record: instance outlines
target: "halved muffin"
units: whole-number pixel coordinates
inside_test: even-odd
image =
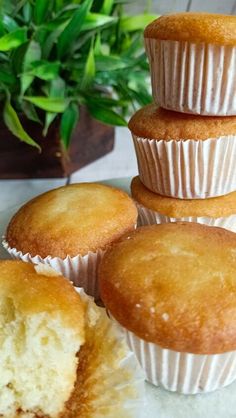
[[[116,418],[123,416],[137,418],[143,408],[144,394],[144,377],[134,356],[127,347],[124,337],[118,328],[107,316],[105,309],[97,307],[92,298],[87,296],[82,289],[75,289],[69,282],[50,267],[42,264],[36,266],[20,261],[0,261],[0,393],[0,416],[7,418],[34,418],[38,417],[53,418],[97,418],[101,417]]]
[[[19,261],[0,261],[0,393],[0,415],[7,418],[27,415],[32,416],[48,416],[52,418],[60,417],[63,410],[74,389],[78,359],[77,355],[85,339],[85,311],[83,302],[70,283],[56,272],[45,266],[37,266]]]

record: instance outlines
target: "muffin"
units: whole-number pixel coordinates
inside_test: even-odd
[[[25,204],[14,216],[8,225],[4,246],[13,257],[36,263],[41,262],[50,265],[72,281],[77,286],[83,287],[87,293],[98,299],[99,291],[97,284],[97,267],[106,248],[125,233],[134,229],[137,218],[137,210],[131,198],[124,192],[115,188],[96,183],[74,184],[52,190],[37,197]]]
[[[123,329],[130,345],[146,373],[147,379],[155,385],[160,385],[169,390],[192,394],[212,391],[229,384],[236,379],[236,265],[235,261],[236,247],[236,234],[221,228],[211,227],[195,223],[183,223],[179,222],[142,227],[123,238],[106,253],[100,266],[99,273],[102,300],[113,318]]]
[[[143,184],[152,191],[159,194],[176,198],[193,199],[206,198],[224,195],[236,190],[236,171],[235,167],[236,151],[236,117],[205,117],[174,112],[159,108],[154,104],[150,104],[137,111],[130,120],[128,125],[132,134],[137,158],[140,178]]]
[[[236,232],[236,192],[220,197],[205,199],[197,199],[187,200],[172,198],[153,193],[143,185],[138,176],[137,176],[132,179],[131,186],[131,194],[136,203],[139,214],[139,225],[143,226],[148,225],[181,221],[202,223],[211,226],[218,226]]]
[[[144,379],[136,360],[128,348],[117,326],[109,320],[104,309],[98,308],[90,297],[86,296],[82,289],[74,289],[70,283],[51,268],[42,264],[37,266],[19,261],[0,261],[0,300],[1,342],[0,355],[1,359],[0,370],[0,415],[9,418],[34,418],[38,417],[57,418],[70,418],[74,417],[87,418],[127,416],[137,418],[143,405]],[[114,412],[114,399],[116,399],[116,411]]]
[[[63,418],[119,418],[123,417],[132,418],[144,418],[145,392],[144,375],[138,363],[134,354],[129,350],[123,334],[114,322],[109,319],[104,308],[97,307],[91,297],[87,296],[82,289],[76,288],[80,295],[86,307],[85,322],[85,343],[81,348],[78,356],[79,362],[77,372],[77,379],[73,393],[69,401],[67,402]]]
[[[84,318],[85,314],[83,302],[70,283],[54,271],[45,271],[45,266],[36,268],[31,264],[27,264],[20,261],[0,261],[0,338],[1,342],[0,353],[0,388],[1,392],[0,403],[0,415],[6,417],[13,418],[27,414],[32,417],[39,416],[59,417],[72,393],[76,379],[76,373],[78,362],[77,354],[84,341]]]
[[[236,115],[236,16],[202,13],[178,13],[160,17],[147,26],[144,33],[146,49],[150,64],[151,72],[153,96],[156,103],[164,108],[181,112],[205,115]]]

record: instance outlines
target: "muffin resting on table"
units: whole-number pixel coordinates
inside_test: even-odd
[[[86,296],[82,289],[74,289],[70,283],[51,268],[42,264],[36,266],[20,261],[0,261],[0,337],[1,341],[0,354],[0,416],[4,418],[34,418],[38,417],[47,418],[96,418],[100,417],[117,418],[124,416],[131,418],[137,418],[143,407],[144,378],[134,356],[127,347],[123,336],[116,325],[107,316],[105,310],[96,306],[92,298]]]
[[[132,134],[137,158],[140,178],[143,184],[152,191],[159,194],[172,197],[190,199],[207,198],[224,195],[236,190],[236,172],[235,168],[236,150],[236,117],[216,117],[192,115],[169,111],[158,107],[154,104],[150,104],[137,111],[130,120],[128,125]]]
[[[218,226],[236,232],[236,192],[233,192],[224,196],[206,199],[179,199],[163,196],[152,192],[144,186],[140,180],[139,176],[137,176],[132,179],[131,186],[131,194],[136,203],[139,214],[139,225],[148,225],[172,222],[181,221],[197,222],[211,226]]]
[[[236,81],[236,16],[192,12],[190,13],[180,13],[161,16],[147,26],[144,33],[146,49],[150,64],[153,96],[156,103],[164,108],[185,113],[192,113],[204,115],[236,115],[236,93],[235,89]]]
[[[58,188],[43,194],[26,203],[15,215],[10,222],[7,229],[5,246],[12,256],[36,263],[41,262],[49,264],[93,296],[98,297],[99,292],[97,286],[97,266],[106,248],[126,232],[134,229],[137,218],[137,210],[131,198],[124,192],[109,186],[95,183],[81,183]]]
[[[38,267],[19,261],[0,261],[0,338],[1,342],[0,353],[0,415],[7,418],[21,416],[27,413],[39,416],[59,417],[74,389],[78,360],[77,355],[84,340],[85,315],[83,302],[70,283],[56,272],[50,270],[45,266]]]
[[[183,223],[179,222],[142,227],[123,238],[106,252],[101,264],[99,274],[102,300],[113,318],[118,322],[125,332],[129,343],[146,373],[147,379],[153,383],[161,385],[168,390],[189,393],[207,392],[229,384],[236,379],[236,235],[222,228],[211,227],[195,223]]]

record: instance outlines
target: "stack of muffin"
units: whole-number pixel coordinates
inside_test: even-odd
[[[142,108],[130,119],[129,126],[132,133],[139,167],[139,176],[132,180],[132,195],[138,205],[141,225],[171,222],[178,220],[198,222],[210,225],[221,226],[235,232],[236,228],[236,67],[236,16],[231,16],[197,13],[181,13],[162,17],[151,23],[145,30],[145,43],[151,70],[152,90],[155,103]]]
[[[133,136],[140,176],[133,179],[131,189],[138,206],[142,225],[156,224],[142,227],[123,237],[105,253],[99,272],[101,298],[113,318],[122,328],[130,345],[145,372],[147,380],[168,390],[186,394],[207,393],[228,385],[236,380],[236,234],[225,229],[236,231],[236,105],[236,16],[183,13],[162,17],[150,24],[145,31],[145,41],[151,68],[153,97],[156,103],[143,108],[132,117],[129,126]],[[226,228],[216,228],[211,225],[220,226]]]
[[[137,210],[133,201],[123,192],[108,186],[91,183],[71,185],[47,192],[24,205],[10,221],[3,244],[11,256],[37,266],[22,263],[5,261],[0,264],[0,311],[3,345],[0,354],[5,359],[5,347],[13,347],[17,355],[0,368],[0,388],[4,389],[4,398],[0,405],[0,415],[7,417],[27,412],[57,418],[62,411],[64,417],[82,415],[118,417],[130,415],[129,407],[137,418],[137,403],[143,390],[139,371],[114,324],[79,290],[80,298],[68,283],[47,265],[52,267],[96,298],[101,297],[112,318],[122,329],[130,346],[145,372],[147,380],[168,390],[192,394],[212,391],[236,381],[236,234],[221,228],[208,227],[199,223],[224,226],[233,230],[236,217],[236,171],[234,160],[236,153],[236,109],[236,17],[201,14],[179,14],[161,18],[149,25],[144,33],[151,66],[154,99],[158,104],[149,105],[135,114],[129,124],[134,140],[138,160],[140,177],[132,181],[132,193],[139,206],[143,224],[163,223],[135,229]],[[38,379],[39,371],[42,384],[33,391],[28,386]],[[127,403],[127,396],[134,398],[135,402]],[[191,222],[166,222],[184,219]],[[60,357],[56,370],[53,362]],[[64,354],[65,343],[69,348]],[[8,343],[9,334],[13,344]]]

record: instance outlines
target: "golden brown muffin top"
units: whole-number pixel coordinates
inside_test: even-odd
[[[223,229],[194,223],[170,223],[139,228],[128,236],[124,237],[107,251],[101,263],[99,272],[101,296],[106,307],[117,321],[126,328],[145,340],[176,351],[203,354],[221,353],[236,349],[236,234]]]
[[[49,267],[43,265],[35,266],[32,264],[21,261],[5,260],[0,260],[0,297],[1,301],[0,314],[2,309],[4,309],[4,301],[6,301],[6,305],[5,309],[9,310],[9,314],[15,315],[13,309],[19,313],[17,314],[32,315],[42,313],[47,313],[51,316],[60,317],[65,324],[75,330],[84,340],[84,305],[80,297],[69,281]],[[10,309],[12,305],[12,313]]]
[[[217,117],[193,115],[175,112],[158,107],[153,103],[142,108],[135,113],[130,120],[128,126],[132,133],[137,136],[150,139],[165,140],[185,140],[189,139],[196,140],[204,140],[210,138],[216,138],[221,136],[236,135],[236,116]]]
[[[230,15],[215,14],[194,12],[186,12],[182,13],[179,13],[162,16],[151,23],[147,26],[144,32],[144,38],[152,38],[164,40],[183,41],[194,43],[205,43],[223,45],[229,45],[236,46],[236,16]]]
[[[106,248],[110,243],[117,239],[124,233],[134,228],[137,217],[137,210],[131,198],[124,192],[115,188],[96,183],[79,183],[52,190],[37,197],[27,203],[14,215],[7,229],[6,238],[10,246],[24,253],[29,252],[32,256],[37,255],[44,257],[49,256],[65,258],[67,256],[85,255],[90,251],[95,251]]]
[[[236,215],[236,191],[223,196],[205,199],[180,199],[164,196],[154,193],[145,187],[138,176],[137,176],[132,179],[131,186],[131,193],[133,198],[140,204],[147,208],[166,216],[177,218],[186,217],[210,217],[214,218],[225,217],[232,215]]]

